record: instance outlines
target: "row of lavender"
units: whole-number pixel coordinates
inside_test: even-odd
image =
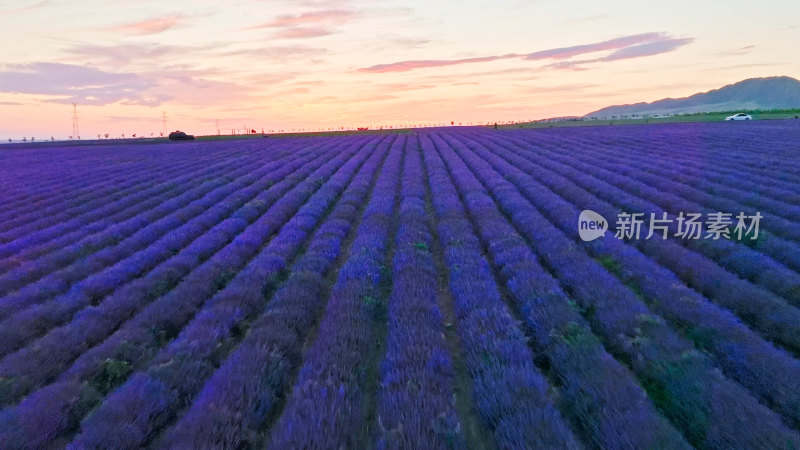
[[[693,347],[706,351],[714,351],[728,375],[766,399],[790,423],[797,424],[797,360],[770,345],[742,326],[724,310],[719,310],[684,287],[660,267],[613,239],[585,245],[597,260],[593,261],[574,249],[577,242],[577,210],[566,202],[548,199],[548,189],[536,183],[535,178],[547,177],[544,171],[534,171],[534,178],[506,164],[496,173],[486,161],[498,161],[497,155],[472,147],[478,154],[471,153],[458,140],[452,143],[489,186],[497,185],[495,199],[519,229],[527,235],[533,249],[585,310],[584,314],[599,334],[612,344],[617,341],[620,348],[609,347],[617,357],[637,363],[633,368],[651,396],[694,445],[709,446],[709,435],[716,439],[731,439],[738,433],[737,441],[755,443],[759,433],[771,428],[784,439],[792,435],[778,419],[738,386],[720,377]],[[667,318],[690,342],[675,336],[661,317]],[[734,433],[735,428],[755,424],[757,419],[760,425]],[[716,427],[731,427],[721,437]],[[618,270],[605,258],[612,255]],[[502,147],[492,145],[492,150],[499,153]],[[622,283],[632,279],[638,283],[629,285]],[[620,281],[609,274],[622,274]],[[706,423],[715,415],[720,415],[710,424]]]
[[[82,227],[78,232],[62,234],[55,230],[59,237],[38,245],[29,245],[25,250],[15,252],[15,259],[24,261],[0,276],[0,292],[7,294],[24,288],[23,292],[46,297],[60,292],[74,280],[79,280],[87,275],[80,270],[95,270],[116,263],[121,257],[130,255],[134,251],[145,247],[170,230],[175,228],[244,186],[263,173],[251,172],[259,167],[258,161],[243,161],[237,164],[230,163],[220,166],[213,166],[200,173],[190,173],[173,183],[176,187],[162,195],[158,195],[133,207],[126,215],[134,214],[128,218],[112,216],[104,220],[109,226],[94,232],[94,227]],[[213,178],[197,181],[205,173],[216,174]]]
[[[707,192],[697,188],[698,182],[687,184],[672,181],[694,165],[702,168],[703,177],[714,173],[718,164],[716,159],[706,159],[693,163],[675,163],[667,170],[661,169],[656,176],[648,173],[655,161],[666,159],[661,157],[639,159],[635,156],[638,148],[620,144],[613,146],[623,148],[626,156],[616,158],[616,163],[608,162],[614,158],[595,156],[596,151],[607,148],[602,144],[594,144],[590,141],[574,141],[571,137],[561,138],[555,146],[547,141],[524,139],[525,145],[532,145],[577,170],[599,172],[608,185],[606,192],[602,193],[610,201],[616,200],[629,209],[639,211],[642,200],[634,198],[641,195],[645,201],[651,201],[675,216],[678,212],[693,213],[703,213],[719,211],[735,214],[742,210],[749,213],[761,212],[764,217],[759,239],[751,244],[771,259],[763,262],[771,272],[783,264],[796,271],[800,265],[800,252],[798,242],[799,232],[796,225],[797,208],[777,200],[757,197],[758,210],[747,205],[749,193],[730,193],[726,187],[735,186],[750,178],[752,171],[741,170],[724,178],[724,182]],[[715,249],[708,249],[691,240],[685,240],[684,245],[692,245],[700,251],[707,251],[710,256],[732,263],[753,259],[746,254],[731,256],[732,248],[723,242],[717,243]],[[654,136],[651,146],[656,147],[662,146],[676,153],[682,148],[680,142],[666,145],[657,144],[659,136]],[[782,218],[760,208],[771,204],[771,209],[787,216]],[[796,191],[797,182],[785,184],[788,190]],[[565,160],[565,147],[573,156]],[[744,276],[754,276],[759,272],[751,270]],[[785,295],[797,295],[797,287]],[[659,212],[653,206],[644,211]],[[736,248],[740,253],[748,249]],[[579,149],[592,149],[584,153]]]
[[[575,429],[583,430],[583,440],[605,447],[646,447],[655,445],[674,448],[686,446],[684,440],[655,410],[631,375],[606,352],[585,321],[571,305],[571,301],[558,284],[539,264],[526,243],[510,225],[481,185],[439,136],[434,136],[433,143],[438,151],[430,151],[431,181],[440,180],[435,174],[439,172],[453,180],[443,179],[437,186],[452,186],[453,181],[457,183],[461,198],[465,200],[466,212],[458,203],[454,191],[446,205],[457,210],[463,232],[454,236],[443,230],[442,238],[455,243],[453,251],[463,252],[460,243],[465,240],[473,241],[477,252],[483,247],[483,252],[491,263],[497,286],[506,292],[510,308],[522,323],[536,356],[534,360],[544,372],[552,386],[560,386],[556,404]],[[484,275],[484,284],[495,285],[491,277]],[[469,258],[485,262],[478,252]],[[453,217],[440,207],[439,214],[443,217]],[[470,231],[471,226],[480,241]]]
[[[797,329],[800,318],[797,310],[800,279],[797,272],[777,262],[757,249],[723,240],[678,240],[644,239],[630,242],[664,266],[674,271],[685,283],[699,292],[723,304],[769,337],[794,352],[798,350]],[[525,151],[525,146],[517,141],[505,141],[499,147],[492,143],[491,148],[517,148],[518,155],[507,155],[507,161],[515,166],[542,173],[542,178],[557,187],[566,200],[583,209],[594,209],[611,218],[619,210],[633,208],[637,211],[661,213],[666,212],[650,202],[673,194],[645,190],[643,185],[627,192],[614,186],[626,183],[626,177],[618,173],[583,164],[580,158],[555,154]],[[569,223],[570,230],[575,231],[574,223]]]
[[[190,211],[203,214],[182,227],[178,227],[154,245],[142,249],[118,264],[107,268],[99,264],[88,265],[95,257],[103,257],[102,253],[93,255],[80,261],[76,268],[87,269],[91,267],[103,270],[96,275],[85,279],[75,285],[64,295],[32,306],[10,317],[4,330],[8,339],[4,348],[11,349],[22,333],[30,336],[46,332],[86,306],[95,305],[106,307],[114,302],[106,302],[108,295],[113,293],[115,298],[131,298],[131,292],[139,292],[151,297],[136,274],[151,266],[157,265],[157,270],[149,273],[149,278],[159,271],[170,275],[171,279],[158,278],[154,287],[161,289],[166,285],[180,279],[181,275],[192,269],[192,265],[182,267],[174,258],[165,263],[161,260],[171,257],[189,243],[195,248],[202,248],[209,255],[196,258],[197,265],[213,253],[215,247],[199,246],[196,238],[200,236],[207,239],[216,233],[202,234],[203,228],[217,224],[225,217],[245,219],[239,221],[239,228],[257,217],[255,213],[269,206],[261,201],[242,204],[250,197],[262,192],[265,187],[277,182],[287,183],[284,177],[303,165],[298,163],[284,164],[291,161],[284,161],[266,169],[273,169],[268,178],[247,189],[241,189],[238,194],[243,197],[232,196],[210,209],[193,207]],[[32,295],[37,289],[20,291],[14,295],[3,298],[4,311],[18,311]],[[300,176],[309,173],[313,165],[305,168],[295,175]],[[282,190],[277,188],[272,191],[273,199],[280,196]],[[149,226],[142,229],[148,237]],[[315,155],[318,160],[325,155]],[[132,285],[126,282],[135,281]]]
[[[254,236],[263,239],[275,235],[245,264],[229,282],[195,310],[194,315],[177,336],[155,354],[147,368],[134,374],[128,381],[107,397],[97,409],[82,422],[80,433],[72,444],[78,448],[90,447],[114,448],[120,445],[135,446],[144,445],[156,437],[156,433],[190,402],[219,363],[238,342],[263,303],[273,293],[266,287],[278,282],[320,220],[328,211],[330,202],[336,199],[355,171],[364,161],[372,149],[361,144],[346,147],[275,204],[266,215],[265,228],[254,230]]]
[[[264,205],[254,202],[257,195],[295,171],[300,170],[293,176],[305,176],[313,167],[303,165],[325,156],[315,154],[312,148],[295,160],[290,158],[261,167],[257,164],[258,170],[213,190],[205,196],[176,210],[175,206],[181,204],[171,200],[165,203],[172,213],[162,219],[146,225],[129,238],[60,269],[53,267],[50,274],[3,299],[4,314],[14,313],[5,320],[3,355],[19,346],[21,332],[29,337],[45,332],[86,305],[95,304],[127,283],[147,273],[207,232],[225,218],[234,215],[246,219]],[[66,290],[64,294],[53,298]]]
[[[18,406],[4,410],[4,420],[33,424],[38,420],[53,424],[50,431],[22,426],[3,428],[25,442],[36,436],[47,441],[73,426],[88,409],[99,400],[96,393],[104,394],[123,382],[131,370],[153,358],[155,351],[173,338],[186,322],[193,317],[204,300],[226,285],[241,266],[280,230],[291,215],[330,174],[330,170],[366,143],[364,139],[325,143],[330,147],[327,151],[308,152],[311,159],[304,164],[271,167],[270,178],[241,192],[256,197],[237,209],[235,205],[244,199],[233,197],[233,203],[223,202],[207,211],[206,221],[218,220],[217,225],[182,249],[172,248],[175,253],[145,276],[116,288],[112,295],[99,299],[96,305],[81,310],[77,307],[67,309],[80,312],[69,322],[3,359],[4,382],[3,403],[12,404],[27,392],[45,384],[44,388],[27,397]],[[54,310],[41,309],[45,319],[59,318],[65,306],[72,307],[74,302],[53,302]],[[78,398],[95,398],[87,404],[74,402]],[[87,302],[79,293],[72,299],[76,303]],[[41,411],[42,401],[57,408]],[[112,377],[107,372],[120,368],[126,369]]]
[[[379,173],[386,177],[386,169],[392,169],[393,160],[386,161],[390,142],[384,142],[379,145],[341,196],[334,208],[314,235],[305,252],[293,265],[288,278],[250,327],[248,334],[238,347],[209,379],[195,401],[171,429],[164,433],[162,445],[176,447],[190,445],[196,448],[219,447],[231,448],[256,447],[265,440],[262,432],[270,419],[275,417],[281,406],[281,401],[302,358],[303,346],[323,312],[330,292],[330,280],[335,279],[337,266],[348,256],[348,250],[352,245],[353,228],[363,220],[366,200],[374,197],[374,186]]]
[[[58,195],[68,194],[67,198],[71,200],[100,186],[113,187],[106,182],[110,180],[120,181],[137,172],[163,168],[165,164],[178,164],[186,162],[184,151],[165,151],[164,147],[146,148],[127,146],[117,146],[88,152],[83,149],[67,149],[51,148],[18,152],[4,151],[0,158],[6,166],[15,168],[0,175],[0,183],[4,188],[0,194],[5,204],[21,206],[30,211],[45,205],[56,205],[53,201],[54,187],[68,185],[72,188],[68,191],[57,191]],[[214,158],[217,151],[199,156]],[[235,152],[239,149],[227,149]]]
[[[761,324],[773,320],[790,328],[798,326],[796,309],[783,303],[783,310],[776,310],[767,303],[768,295],[762,293],[746,301],[740,294],[741,290],[729,289],[726,295],[713,295],[708,298],[680,282],[673,270],[682,268],[680,264],[667,264],[660,266],[640,252],[614,239],[583,244],[592,256],[602,263],[624,282],[635,289],[663,317],[671,321],[697,347],[714,355],[718,363],[728,375],[745,386],[785,416],[790,423],[799,424],[796,406],[800,400],[800,390],[794,381],[800,374],[800,363],[789,354],[777,348],[746,327],[732,313],[748,306]],[[493,153],[478,146],[472,147],[503,174],[557,227],[576,242],[581,242],[575,225],[579,207],[593,206],[604,212],[602,202],[554,173],[539,172],[536,181],[516,167],[532,169],[525,161],[513,157],[499,146],[492,145]],[[688,266],[701,277],[713,278],[720,269],[713,270],[713,262],[707,261],[708,268]],[[657,240],[642,250],[647,254],[652,249],[664,252],[669,243]],[[738,283],[749,286],[734,277],[726,282],[736,287]],[[504,161],[503,157],[514,161],[515,167]],[[692,260],[688,255],[682,255],[680,261]],[[764,327],[767,332],[780,327]],[[756,315],[760,306],[761,316]],[[564,199],[574,202],[575,207]]]
[[[240,148],[212,147],[198,151],[198,158],[186,158],[184,152],[177,154],[167,152],[163,155],[151,151],[142,156],[143,160],[132,161],[127,164],[116,164],[106,171],[90,158],[77,158],[70,164],[64,164],[50,170],[45,167],[40,169],[42,174],[55,173],[54,181],[40,180],[35,189],[28,189],[15,201],[7,200],[9,215],[5,217],[1,228],[3,232],[1,242],[6,242],[23,232],[29,233],[38,229],[44,221],[52,224],[64,221],[80,212],[85,213],[101,206],[109,206],[111,200],[117,200],[160,183],[168,185],[177,174],[189,167],[200,167],[214,164],[246,153]],[[113,162],[135,151],[133,147],[114,147],[101,153]]]

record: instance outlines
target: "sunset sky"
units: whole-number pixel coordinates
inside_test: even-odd
[[[800,9],[794,1],[686,1],[636,2],[617,0],[438,0],[414,1],[166,0],[86,0],[0,1],[0,139],[67,137],[72,131],[72,103],[78,103],[82,138],[96,138],[98,133],[148,135],[162,131],[162,113],[167,112],[169,132],[177,128],[196,134],[216,134],[218,122],[223,135],[244,127],[269,130],[418,124],[446,122],[490,122],[581,115],[608,105],[683,96],[753,77],[780,75],[800,77]]]

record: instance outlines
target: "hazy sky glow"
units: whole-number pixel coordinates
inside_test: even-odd
[[[0,139],[28,136],[63,138],[71,134],[71,103],[78,103],[82,137],[95,137],[99,133],[148,135],[162,131],[161,113],[169,115],[168,127],[205,135],[215,133],[217,119],[224,134],[243,128],[288,130],[451,122],[489,122],[584,114],[607,105],[686,95],[752,77],[778,75],[800,77],[800,9],[794,1],[690,1],[648,2],[577,0],[410,1],[310,0],[151,1],[85,0],[0,1],[0,39],[4,45],[0,62]]]

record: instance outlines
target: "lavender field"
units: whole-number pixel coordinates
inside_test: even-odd
[[[0,448],[382,448],[800,448],[800,125],[797,121],[751,122],[503,130],[460,128],[418,130],[410,133],[135,145],[47,146],[0,150]],[[648,239],[648,222],[639,238],[615,238],[617,216],[624,212],[676,216],[681,213],[761,215],[759,236],[687,239],[676,236],[676,224]],[[592,209],[610,222],[604,237],[585,242],[579,234],[579,214]]]

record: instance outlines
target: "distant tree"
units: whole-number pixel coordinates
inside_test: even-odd
[[[27,138],[25,137],[23,137],[22,140],[23,142],[27,142]]]
[[[121,135],[122,138],[125,138],[125,134],[123,132]]]
[[[53,136],[51,136],[51,141],[54,142],[55,140]]]
[[[35,141],[35,137],[31,137],[31,142],[34,142]]]
[[[73,138],[73,136],[70,135],[69,138],[71,141]]]
[[[107,140],[109,137],[109,133],[105,133],[104,136]]]
[[[8,140],[10,144],[12,141],[12,139],[10,138]]]

